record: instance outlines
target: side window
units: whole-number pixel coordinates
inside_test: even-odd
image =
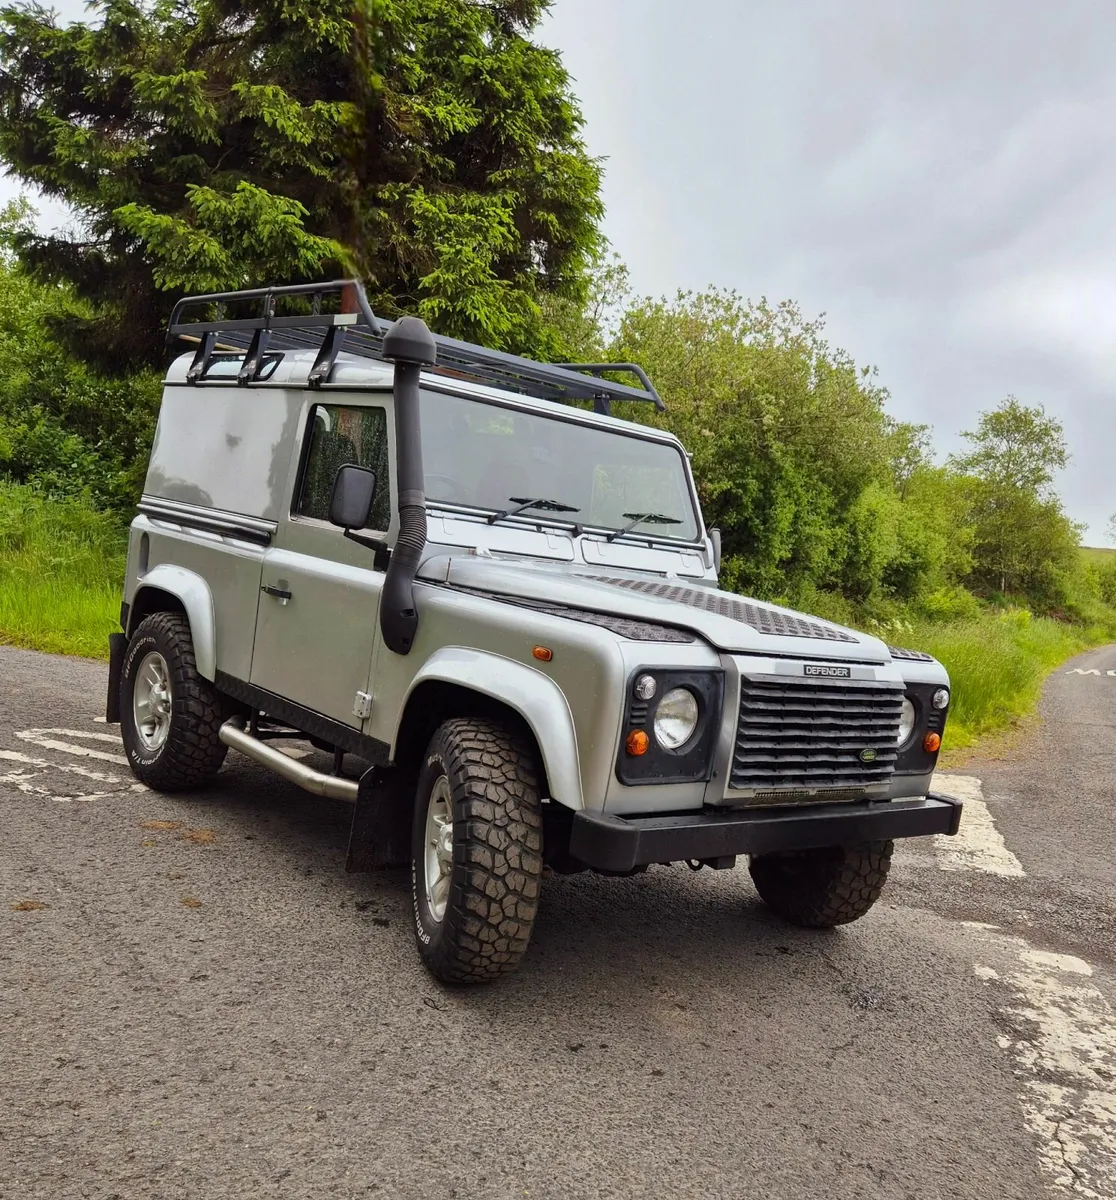
[[[330,500],[335,476],[340,466],[354,464],[376,471],[377,486],[369,528],[386,532],[390,523],[390,498],[386,415],[384,409],[316,405],[310,413],[310,439],[295,509],[296,515],[328,521]]]

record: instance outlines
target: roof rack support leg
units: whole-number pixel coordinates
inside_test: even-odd
[[[268,328],[259,328],[254,331],[251,343],[243,364],[237,376],[237,384],[244,387],[258,378],[263,363],[264,357],[271,334]]]
[[[597,394],[593,400],[593,413],[601,415],[611,415],[611,398],[606,394]]]
[[[343,344],[346,331],[346,326],[337,325],[330,327],[316,357],[308,376],[308,387],[317,388],[328,382],[337,356]]]
[[[212,355],[216,342],[217,333],[210,331],[202,334],[191,365],[187,372],[186,378],[188,383],[195,384],[202,377]]]

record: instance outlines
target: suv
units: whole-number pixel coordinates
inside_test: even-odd
[[[434,976],[446,982],[484,981],[514,969],[528,945],[546,870],[628,875],[658,863],[727,869],[743,854],[761,898],[787,920],[815,928],[860,918],[881,894],[895,838],[957,832],[961,805],[929,791],[950,697],[947,673],[934,659],[806,615],[718,590],[719,531],[705,529],[686,453],[671,433],[610,415],[612,401],[663,403],[633,364],[548,365],[432,335],[420,319],[406,316],[389,326],[373,316],[359,282],[338,282],[192,297],[176,305],[168,337],[194,345],[168,372],[143,496],[130,535],[120,633],[111,636],[109,707],[136,778],[158,791],[195,790],[216,775],[230,747],[314,794],[354,804],[348,856],[350,870],[410,864],[417,949]],[[311,742],[301,761],[278,748],[284,738]]]

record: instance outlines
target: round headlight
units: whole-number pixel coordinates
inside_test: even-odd
[[[914,728],[916,717],[914,705],[908,697],[903,698],[897,742],[899,746],[904,745],[910,738]]]
[[[933,693],[932,700],[933,707],[938,710],[945,709],[949,703],[950,697],[949,689],[943,688],[939,688]]]
[[[699,719],[699,710],[696,698],[688,689],[679,687],[671,690],[665,694],[657,707],[653,724],[655,738],[664,749],[673,750],[683,746],[693,735]]]
[[[634,693],[639,699],[648,700],[654,696],[657,690],[657,683],[653,676],[645,674],[640,676],[636,681],[634,688]]]

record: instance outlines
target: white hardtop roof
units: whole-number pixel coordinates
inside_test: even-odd
[[[504,390],[470,380],[434,372],[423,374],[423,385],[432,389],[499,403],[522,410],[600,426],[629,434],[634,430],[651,440],[669,443],[683,449],[679,440],[673,433],[640,423],[576,408],[571,405]],[[390,364],[342,352],[338,356],[328,384],[317,390],[323,396],[334,391],[391,391],[394,370]],[[250,388],[271,387],[307,388],[307,376],[317,356],[313,350],[279,350],[283,356],[274,373],[264,380],[251,384]],[[164,383],[170,385],[183,385],[194,354],[189,352],[175,359],[168,368]],[[203,382],[202,387],[236,386],[235,378],[211,379]],[[227,353],[243,356],[244,351],[230,349]],[[219,348],[216,355],[221,356],[226,352]]]

